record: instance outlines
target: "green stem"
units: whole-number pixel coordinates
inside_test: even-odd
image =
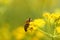
[[[51,37],[52,37],[54,36],[48,33],[43,31],[44,30],[39,29],[38,30],[47,35]]]

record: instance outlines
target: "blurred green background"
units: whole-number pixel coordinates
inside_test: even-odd
[[[13,28],[19,25],[23,25],[26,19],[30,17],[32,18],[32,19],[41,17],[42,13],[46,11],[51,12],[52,12],[56,9],[58,8],[59,10],[60,6],[60,0],[1,0],[0,3],[0,21],[1,19],[0,23],[2,24],[6,22],[10,24],[12,27],[13,25]]]
[[[7,30],[11,31],[15,29],[20,26],[23,26],[25,22],[26,19],[30,17],[31,19],[32,17],[32,20],[36,18],[41,18],[43,13],[43,12],[47,11],[48,12],[54,12],[55,9],[60,9],[60,0],[0,0],[0,29],[4,28],[4,26],[2,25],[9,24],[9,28],[8,26],[9,29]]]

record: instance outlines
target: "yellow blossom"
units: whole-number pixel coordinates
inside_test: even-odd
[[[50,20],[49,18],[50,23],[54,23],[56,19],[56,16],[53,12],[50,16]]]
[[[44,12],[43,17],[46,18],[50,18],[50,13],[48,12]]]
[[[58,32],[56,33],[60,33],[60,27],[56,27],[56,29],[54,29]]]
[[[49,23],[54,19],[51,18],[51,14],[49,12],[45,12],[43,15],[43,16],[47,23]]]
[[[47,20],[45,21],[52,23],[54,23],[56,19],[58,19],[60,17],[60,13],[53,13],[51,14],[47,12],[43,14],[43,18],[44,16]]]
[[[56,18],[58,18],[60,15],[60,13],[53,13],[52,12],[51,17]]]
[[[40,27],[44,27],[45,23],[46,24],[44,20],[42,19],[36,19],[33,21],[36,26],[42,28]]]
[[[13,31],[13,34],[17,40],[20,39],[24,38],[25,34],[25,32],[23,28],[24,27],[18,27],[17,29]]]
[[[30,28],[33,27],[33,29],[37,29],[37,24],[33,23],[35,22],[30,22],[29,28],[30,26]]]
[[[60,14],[56,13],[52,13],[51,16],[50,22],[53,23],[54,22],[58,22],[59,24]]]
[[[29,32],[33,32],[37,29],[38,29],[39,26],[40,28],[44,27],[45,23],[46,22],[42,19],[35,19],[34,21],[30,22],[30,24],[28,30]]]
[[[27,30],[29,30],[27,32],[31,34],[33,34],[37,28],[37,26],[35,26],[34,22],[30,22],[30,24]]]

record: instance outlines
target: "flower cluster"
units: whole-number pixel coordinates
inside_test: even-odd
[[[38,31],[41,30],[40,28],[48,28],[48,31],[45,32],[45,31],[42,30],[43,33],[47,34],[47,35],[49,35],[49,36],[54,37],[59,33],[60,33],[60,12],[54,12],[54,13],[44,12],[43,17],[41,18],[36,19],[30,22],[30,24],[28,30],[30,30],[31,32],[37,29],[39,29]],[[50,32],[48,33],[48,31],[51,31],[51,33]],[[53,32],[53,35],[51,34]],[[46,25],[48,25],[47,27]],[[48,27],[48,26],[50,26]],[[52,30],[52,31],[51,30]]]
[[[45,23],[46,24],[44,20],[42,19],[35,19],[35,20],[29,23],[30,24],[28,30],[32,30],[30,31],[35,30],[39,27],[40,28],[44,27]]]

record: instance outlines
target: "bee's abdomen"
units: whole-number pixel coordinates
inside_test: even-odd
[[[25,24],[24,29],[27,33],[27,30],[29,26],[29,24]]]

